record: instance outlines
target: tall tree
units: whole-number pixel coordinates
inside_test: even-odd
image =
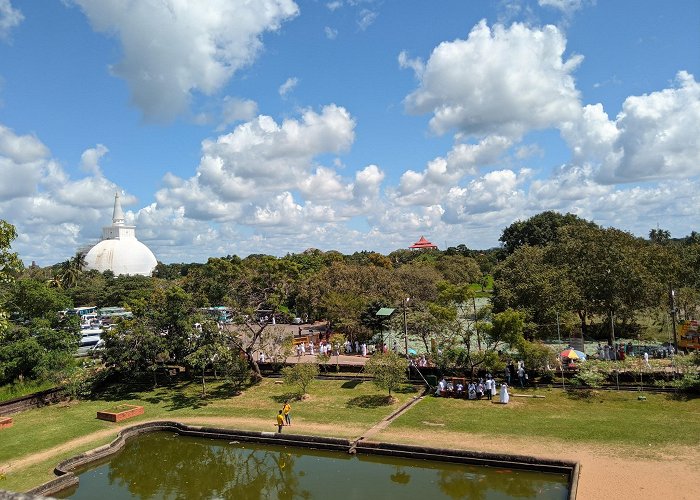
[[[14,281],[16,274],[23,268],[22,263],[16,253],[11,251],[11,244],[17,236],[15,227],[11,224],[4,220],[0,219],[0,340],[9,326],[9,313],[6,302],[7,287]]]
[[[557,212],[551,211],[545,211],[534,216],[524,221],[517,221],[505,228],[499,240],[503,243],[504,250],[508,253],[513,253],[516,249],[525,245],[534,246],[545,246],[550,243],[557,241],[559,229],[563,227],[571,226],[584,228],[585,227],[597,227],[595,224],[570,213],[563,215]]]

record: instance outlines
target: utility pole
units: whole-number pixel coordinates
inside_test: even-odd
[[[563,363],[561,357],[561,352],[560,350],[557,356],[559,367],[560,367],[562,379],[562,387],[565,391],[565,380]],[[560,328],[559,313],[560,312],[556,311],[557,327],[558,338],[559,344],[559,349],[561,349],[561,341]]]
[[[403,318],[404,326],[405,348],[405,355],[407,360],[409,356],[408,349],[408,345],[407,334],[408,336],[407,327],[407,315],[406,306],[410,299],[410,297],[406,297],[403,301]]]
[[[669,293],[670,305],[671,309],[670,311],[672,327],[673,337],[674,349],[677,354],[678,351],[677,337],[676,324],[676,315],[675,294],[675,290],[673,290],[672,286],[669,286]]]

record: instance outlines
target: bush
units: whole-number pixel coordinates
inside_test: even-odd
[[[592,388],[599,388],[607,378],[607,375],[598,370],[598,367],[592,364],[586,363],[582,363],[579,371],[573,379],[574,383],[580,386]]]

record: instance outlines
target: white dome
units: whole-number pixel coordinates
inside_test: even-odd
[[[157,265],[157,260],[149,248],[135,238],[128,238],[124,239],[105,239],[90,249],[85,258],[86,268],[101,271],[111,270],[116,275],[139,275],[150,276]]]

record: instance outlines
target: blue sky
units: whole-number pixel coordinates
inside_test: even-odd
[[[13,245],[24,261],[46,265],[64,260],[99,238],[102,226],[110,223],[114,192],[121,192],[128,221],[137,225],[137,236],[164,262],[202,261],[211,256],[258,253],[281,255],[310,249],[387,252],[410,245],[423,234],[439,246],[465,244],[471,248],[492,248],[506,225],[545,210],[568,212],[643,236],[658,225],[679,238],[697,229],[700,212],[700,2],[557,0],[504,1],[334,0],[183,1],[179,0],[0,0],[0,216],[16,226],[20,235]]]

